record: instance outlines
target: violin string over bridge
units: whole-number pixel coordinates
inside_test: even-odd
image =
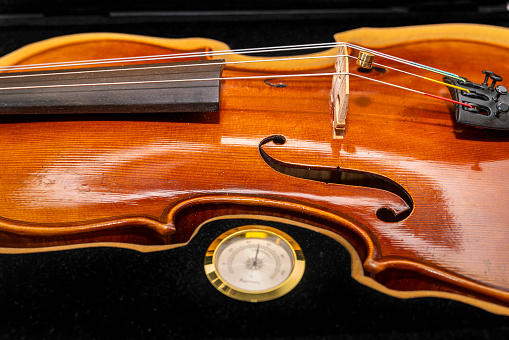
[[[84,103],[95,102],[96,113],[126,111],[122,107],[127,106],[132,110],[133,105],[128,105],[124,99],[120,104],[108,101],[119,96],[103,96],[105,90],[123,93],[128,100],[132,100],[131,96],[122,90],[127,87],[131,89],[158,86],[163,89],[168,88],[203,88],[208,86],[197,86],[191,83],[214,83],[210,106],[203,108],[201,96],[191,93],[190,97],[197,97],[201,101],[190,105],[177,105],[173,112],[204,111],[214,111],[218,109],[218,90],[220,81],[265,79],[267,85],[275,85],[268,82],[268,78],[333,76],[331,92],[331,105],[334,118],[333,133],[334,138],[343,138],[345,131],[349,92],[349,75],[359,78],[457,104],[473,109],[474,106],[400,85],[349,72],[348,58],[356,59],[360,69],[370,70],[376,67],[401,73],[455,88],[468,94],[471,91],[464,87],[446,83],[398,68],[373,62],[375,56],[437,74],[444,75],[457,81],[464,82],[458,75],[346,42],[282,46],[238,50],[234,51],[229,50],[135,57],[130,58],[102,59],[56,63],[20,65],[1,67],[0,71],[40,70],[36,72],[10,73],[1,75],[0,97],[4,96],[3,106],[0,113],[23,114],[34,112],[45,112],[39,103],[51,103],[51,107],[58,107],[61,113],[80,113],[83,106],[76,105],[74,99],[68,96],[53,98],[39,101],[33,93],[48,99],[48,93],[58,95],[62,92],[73,93],[78,91],[82,94],[98,93],[103,95],[101,100],[85,100]],[[213,76],[202,76],[192,71],[205,66],[220,70],[228,65],[289,61],[321,58],[335,58],[335,72],[279,74],[222,77],[221,71]],[[107,67],[84,69],[50,70],[57,67],[100,65],[106,63],[118,63],[186,58],[221,56],[243,52],[263,53],[268,52],[322,48],[323,47],[335,47],[326,55],[304,56],[262,59],[236,60],[209,60],[205,61]],[[178,74],[178,69],[190,70],[191,78],[176,78],[171,76],[160,78],[142,78],[132,79],[132,76],[150,70],[157,75],[164,70],[164,74]],[[132,112],[168,112],[168,105],[173,105],[175,100],[164,101],[162,109],[159,100],[157,106],[150,102]],[[30,107],[15,103],[20,98],[35,98]],[[504,94],[503,88],[497,87],[494,101]],[[496,112],[506,112],[506,103],[498,104]],[[134,102],[139,103],[154,96],[142,95]],[[488,75],[493,81],[489,90],[493,90],[497,75]],[[117,73],[122,78],[111,82],[112,75]],[[349,54],[349,49],[358,51],[358,57]],[[92,113],[88,105],[82,112]],[[164,90],[159,97],[169,98]],[[189,103],[188,96],[184,96],[184,101]],[[127,80],[121,72],[130,76]],[[59,87],[63,91],[54,91]],[[18,91],[24,91],[21,97]],[[97,91],[98,87],[104,90]]]
[[[331,106],[333,114],[333,138],[338,139],[344,138],[346,126],[346,117],[348,105],[349,93],[349,76],[353,76],[406,90],[428,96],[432,98],[448,101],[453,103],[471,108],[470,104],[460,102],[410,88],[359,75],[355,73],[349,73],[349,58],[356,59],[356,64],[360,66],[360,69],[371,70],[375,65],[383,69],[388,69],[399,72],[444,85],[469,93],[469,90],[456,84],[447,83],[396,68],[380,64],[374,62],[375,55],[379,55],[383,58],[389,58],[427,71],[444,75],[452,79],[460,80],[463,79],[454,74],[427,66],[394,58],[372,50],[362,50],[358,48],[354,48],[351,44],[345,43],[338,43],[337,48],[338,48],[331,90]],[[359,51],[358,56],[354,57],[350,55],[348,49],[350,47]]]

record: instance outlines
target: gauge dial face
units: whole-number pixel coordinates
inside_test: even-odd
[[[285,294],[296,286],[304,272],[304,259],[301,249],[291,237],[277,229],[263,226],[243,226],[229,231],[218,237],[209,247],[205,260],[205,270],[210,281],[219,291],[235,299],[255,302],[273,299]]]

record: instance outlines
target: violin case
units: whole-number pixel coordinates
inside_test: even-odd
[[[0,255],[0,339],[163,339],[402,339],[500,339],[509,337],[509,317],[497,315],[457,301],[435,298],[398,299],[369,288],[352,279],[350,255],[341,244],[321,234],[308,230],[294,230],[281,223],[264,221],[263,223],[289,232],[306,250],[307,267],[304,278],[294,290],[285,296],[269,302],[250,303],[234,300],[216,292],[203,273],[203,257],[208,245],[220,233],[236,226],[261,223],[255,219],[214,221],[203,227],[187,246],[159,252],[142,253],[129,249],[98,247],[39,253]],[[225,42],[233,49],[333,41],[333,34],[361,27],[387,27],[447,23],[476,23],[509,27],[509,12],[505,1],[425,1],[410,3],[401,1],[293,0],[243,2],[234,0],[177,2],[150,0],[139,3],[112,1],[0,0],[0,54],[4,55],[28,44],[57,36],[89,32],[112,32],[171,38],[203,37]]]

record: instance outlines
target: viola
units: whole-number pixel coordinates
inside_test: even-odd
[[[387,29],[360,29],[334,35],[338,43],[324,51],[289,57],[255,56],[232,52],[226,44],[208,39],[164,39],[118,34],[84,34],[55,38],[29,45],[0,59],[2,69],[0,135],[2,148],[0,178],[0,253],[24,253],[102,245],[148,252],[183,246],[209,221],[249,216],[313,230],[339,241],[352,254],[352,275],[357,281],[394,297],[436,296],[457,300],[500,314],[509,315],[509,230],[505,199],[509,189],[503,175],[509,171],[509,134],[505,131],[508,118],[507,96],[502,77],[509,75],[509,68],[503,57],[509,53],[509,29],[475,25],[440,25]],[[376,63],[358,66],[357,57],[374,55]]]

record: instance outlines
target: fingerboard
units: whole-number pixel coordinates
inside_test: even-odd
[[[213,60],[166,64],[135,65],[111,67],[29,72],[23,73],[4,73],[0,75],[0,114],[83,114],[106,113],[161,113],[184,112],[207,112],[219,110],[220,79],[223,67],[220,63],[222,60]],[[202,81],[181,81],[188,79],[214,79]]]

